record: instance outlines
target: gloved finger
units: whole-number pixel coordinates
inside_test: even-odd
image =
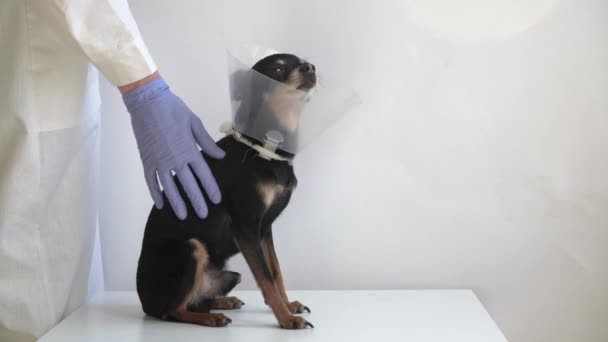
[[[180,220],[184,220],[187,216],[187,212],[186,207],[179,193],[170,170],[160,175],[160,180],[166,195],[176,215]]]
[[[214,204],[218,204],[221,200],[221,193],[217,183],[209,167],[202,156],[201,157],[190,163],[190,165],[196,175],[199,179],[206,193],[209,198]]]
[[[195,179],[189,167],[187,165],[176,174],[185,191],[188,196],[193,207],[198,216],[203,219],[207,217],[208,209],[201,191],[198,184]]]
[[[212,137],[208,133],[204,127],[201,120],[197,116],[193,114],[192,121],[192,128],[193,134],[198,144],[201,148],[203,152],[212,157],[216,159],[220,159],[225,156],[225,152],[220,148],[216,144]]]
[[[154,169],[145,170],[145,176],[146,182],[150,192],[152,198],[155,204],[158,209],[163,209],[164,203],[162,193],[158,182],[156,170]]]

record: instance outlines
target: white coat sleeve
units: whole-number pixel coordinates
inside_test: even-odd
[[[126,0],[52,0],[55,4],[65,19],[70,33],[90,60],[110,82],[117,86],[128,84],[144,78],[156,71],[156,66],[141,36]]]

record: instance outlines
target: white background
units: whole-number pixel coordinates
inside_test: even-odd
[[[608,4],[604,1],[439,1],[294,1],[274,0],[254,1],[130,1],[132,10],[162,74],[180,96],[199,114],[214,137],[220,137],[216,127],[230,116],[224,46],[236,42],[255,42],[302,54],[323,70],[329,70],[360,93],[364,104],[306,149],[295,162],[299,186],[291,204],[275,226],[275,237],[288,289],[472,288],[510,341],[607,341],[608,337],[608,138]],[[151,203],[128,118],[117,91],[106,84],[103,91],[101,239],[106,290],[133,290],[142,233]],[[240,289],[255,287],[241,257],[236,257],[230,266],[246,277]]]

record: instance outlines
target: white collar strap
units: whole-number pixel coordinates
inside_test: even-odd
[[[287,161],[291,161],[291,159],[280,155],[275,152],[265,148],[263,146],[254,143],[244,136],[239,132],[235,130],[231,122],[224,122],[220,127],[220,132],[221,132],[227,135],[231,135],[238,141],[249,147],[254,150],[262,157],[269,160]]]

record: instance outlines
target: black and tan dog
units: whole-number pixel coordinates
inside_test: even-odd
[[[232,321],[223,314],[209,312],[213,309],[238,309],[244,304],[238,298],[225,296],[240,282],[240,274],[223,269],[228,259],[239,252],[243,254],[264,297],[282,328],[299,329],[313,326],[297,314],[310,309],[296,301],[290,302],[286,293],[273,242],[272,224],[286,207],[297,182],[290,160],[294,155],[281,150],[275,152],[287,160],[270,160],[262,158],[248,146],[229,135],[219,141],[218,145],[227,153],[224,159],[206,158],[222,192],[222,202],[217,205],[210,204],[208,218],[200,220],[188,202],[189,215],[183,222],[177,218],[168,204],[161,210],[153,208],[147,221],[137,273],[137,289],[144,313],[160,319],[212,326],[225,326]],[[261,118],[272,123],[288,139],[294,140],[297,129],[288,126],[293,123],[294,107],[281,101],[275,81],[253,85],[252,103],[246,106],[256,113],[239,113],[236,119],[248,120],[253,115],[272,115],[272,118]],[[252,69],[291,87],[307,92],[315,86],[317,81],[314,66],[291,54],[275,54],[259,61]],[[250,137],[250,141],[260,145],[263,143]],[[186,198],[183,189],[178,185],[181,195]],[[260,120],[249,120],[254,124]]]

